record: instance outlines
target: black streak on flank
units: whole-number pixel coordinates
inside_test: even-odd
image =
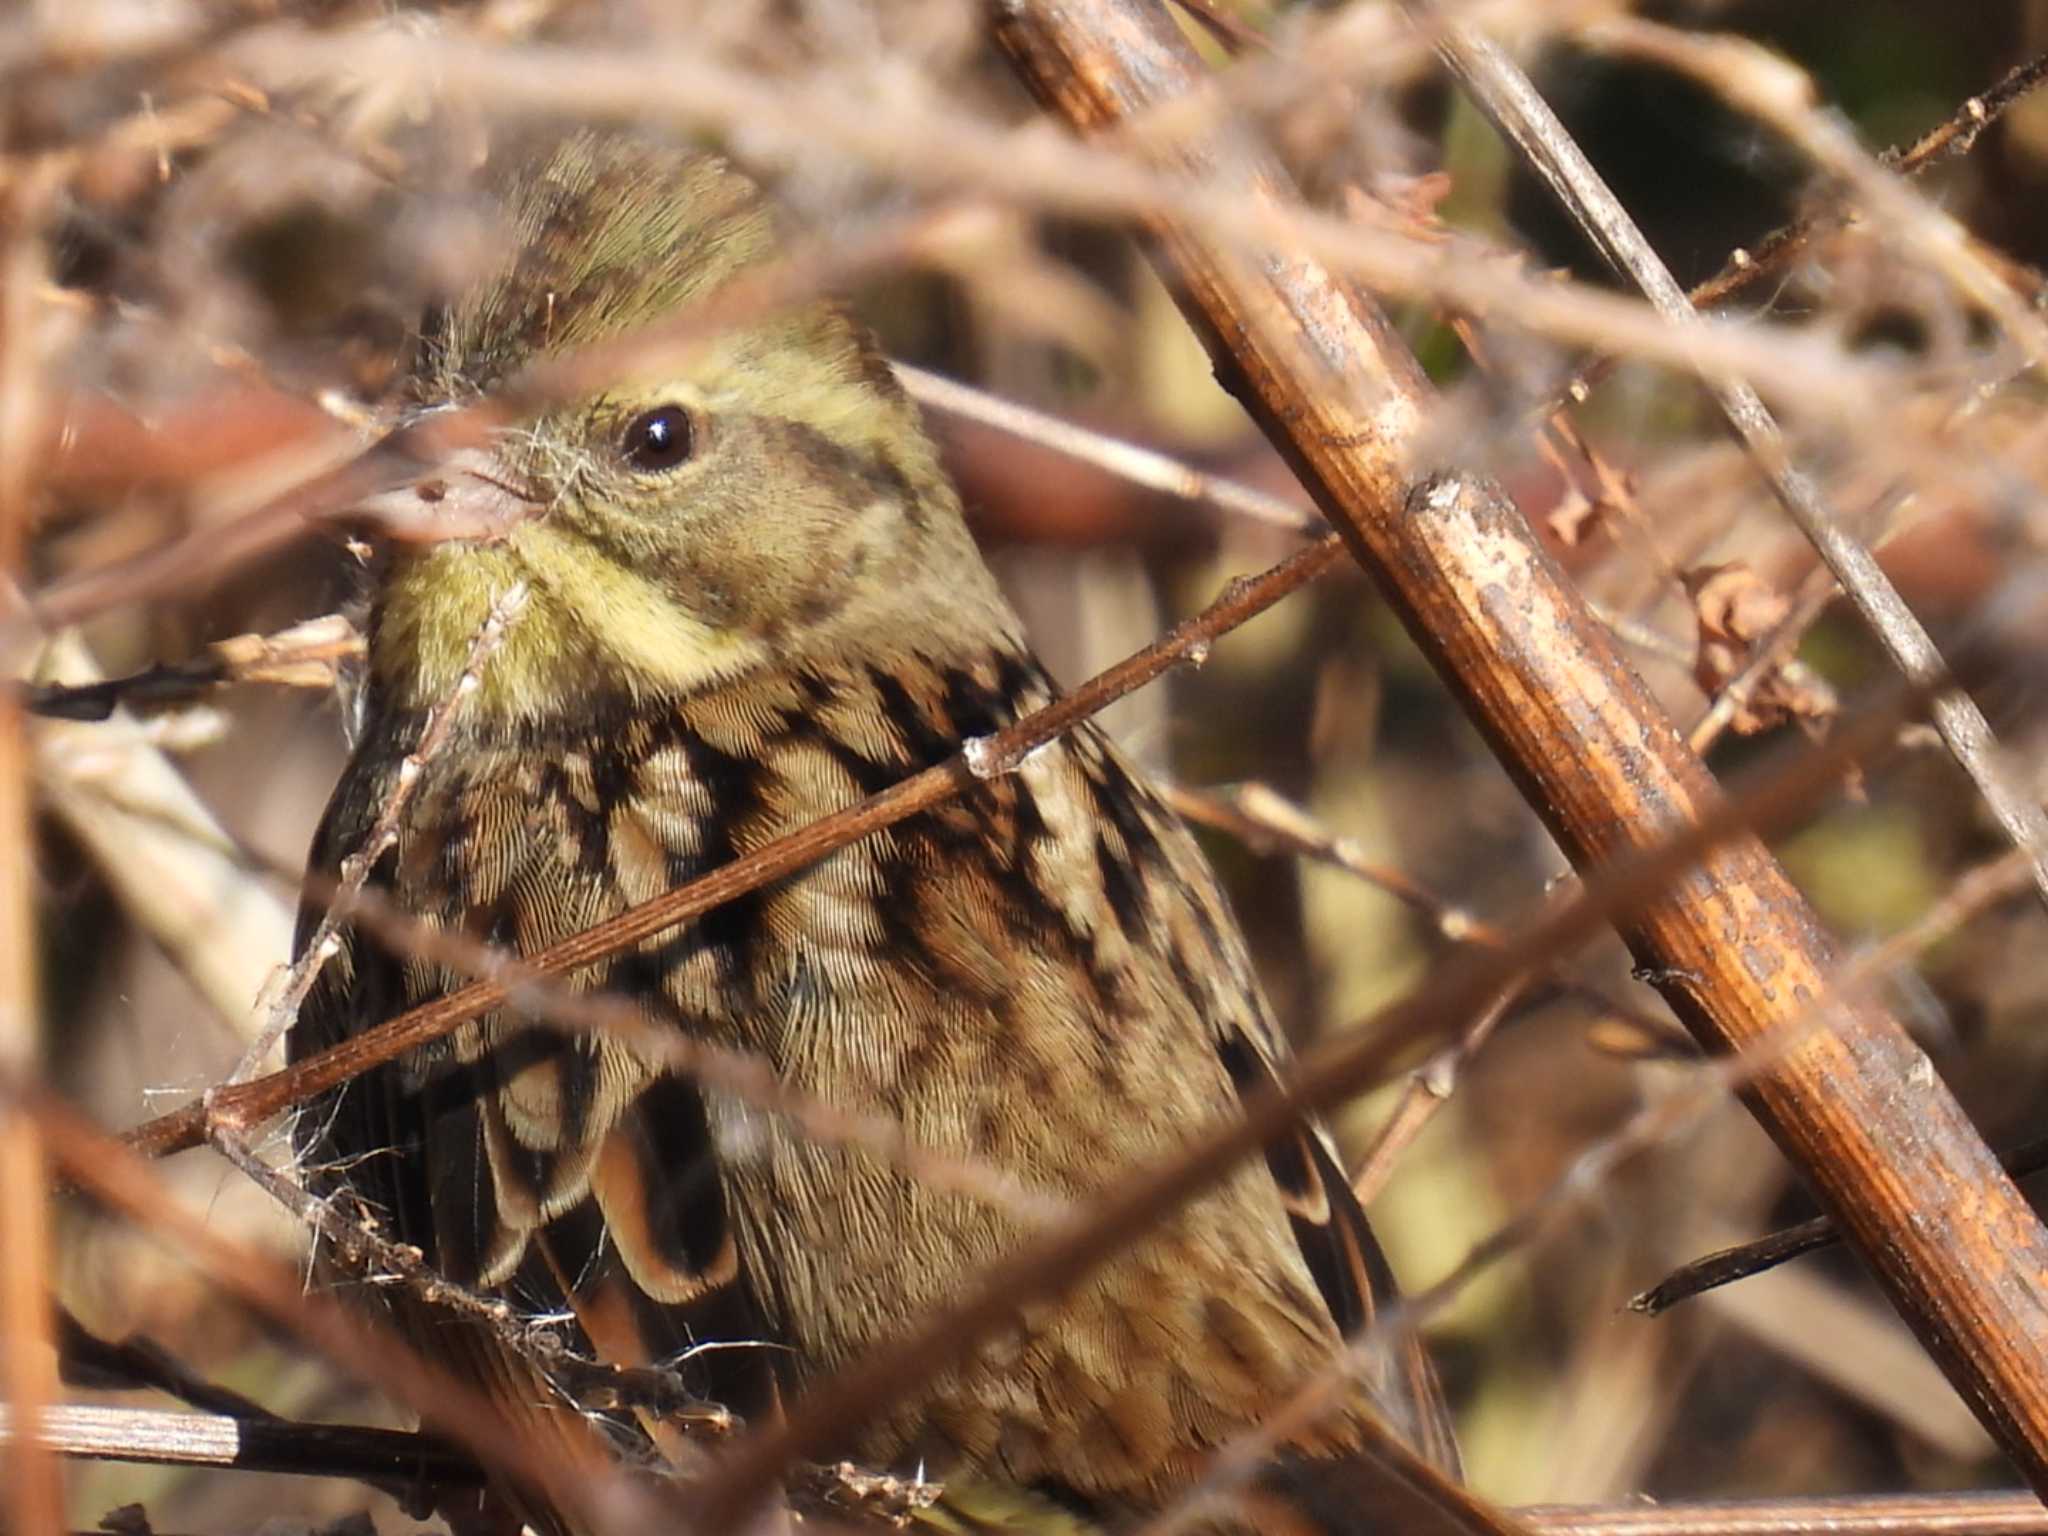
[[[1056,692],[1043,668],[1027,654],[1006,650],[996,652],[997,689],[1007,701],[1013,713],[1022,714],[1026,704],[1048,698]]]
[[[966,670],[953,666],[942,674],[945,688],[943,707],[956,741],[991,734],[1014,722],[1015,714],[1011,701]]]
[[[959,744],[944,731],[934,726],[899,679],[883,669],[870,667],[867,674],[881,702],[885,717],[903,741],[916,768],[921,769],[943,760],[957,750]]]
[[[1124,858],[1119,857],[1106,838],[1098,832],[1095,841],[1095,854],[1098,874],[1115,919],[1124,932],[1136,938],[1142,932],[1147,920],[1147,898],[1142,881]]]
[[[598,1057],[595,1042],[575,1038],[554,1060],[562,1113],[562,1136],[566,1145],[581,1144],[588,1136],[591,1116],[598,1092]]]
[[[637,767],[647,754],[639,743],[623,744],[615,740],[603,740],[593,744],[588,756],[590,780],[595,797],[601,809],[607,811],[628,802],[637,791]]]
[[[1038,804],[1037,797],[1026,780],[1021,777],[1013,777],[1015,790],[1011,819],[1011,845],[1009,851],[1009,862],[1013,870],[1028,875],[1032,873],[1031,862],[1033,852],[1049,834],[1049,827]]]
[[[1119,834],[1131,863],[1145,876],[1154,876],[1160,873],[1165,862],[1159,841],[1144,813],[1143,802],[1146,792],[1137,785],[1114,759],[1105,755],[1100,759],[1098,772],[1088,777],[1098,809]]]
[[[540,765],[537,789],[540,803],[550,809],[577,844],[577,869],[585,875],[601,875],[608,867],[608,828],[604,814],[590,812],[575,794],[566,771],[560,762],[550,760]]]
[[[820,707],[830,702],[834,695],[830,684],[819,681],[805,684],[808,703],[805,709],[784,714],[767,744],[772,747],[815,747],[835,761],[845,772],[862,795],[872,795],[890,787],[909,775],[909,768],[903,759],[878,759],[861,752],[834,733],[818,717],[813,706]]]
[[[708,788],[712,811],[701,823],[702,845],[694,874],[728,863],[738,856],[737,830],[760,810],[760,788],[757,777],[763,770],[758,762],[721,751],[694,733],[685,731],[678,737],[692,776]],[[693,951],[710,949],[718,955],[722,978],[735,987],[751,986],[754,941],[761,914],[760,893],[749,893],[722,904],[688,924],[673,943]]]
[[[875,760],[865,755],[828,732],[816,730],[812,737],[846,772],[863,795],[873,795],[891,787],[908,774],[900,764]]]

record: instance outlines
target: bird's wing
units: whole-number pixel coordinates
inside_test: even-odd
[[[767,1411],[773,1392],[759,1350],[692,1351],[705,1341],[755,1341],[761,1333],[743,1292],[700,1094],[687,1079],[656,1071],[613,1038],[554,1030],[501,1008],[443,1041],[355,1080],[302,1114],[296,1138],[316,1184],[349,1186],[375,1209],[391,1239],[418,1247],[448,1280],[505,1298],[519,1316],[558,1320],[578,1354],[626,1371],[575,1385],[556,1372],[539,1379],[478,1330],[399,1310],[442,1358],[463,1359],[478,1379],[511,1377],[513,1402],[573,1391],[582,1407],[607,1408],[620,1433],[657,1432],[680,1387],[744,1413]],[[415,789],[396,848],[374,870],[371,884],[418,918],[530,955],[688,877],[679,810],[672,844],[661,840],[662,808],[621,812],[606,773],[625,755],[641,760],[660,751],[624,723],[609,740],[537,750],[495,749],[454,762],[443,758]],[[460,985],[469,978],[360,933],[347,933],[309,995],[289,1045],[298,1060]],[[343,781],[317,838],[311,866],[330,875],[365,836],[392,782],[393,763],[362,759]],[[692,928],[590,968],[573,985],[658,1003],[666,976],[706,940]],[[318,918],[311,903],[299,926],[303,946]]]
[[[1143,823],[1121,829],[1125,844],[1149,838],[1174,874],[1188,919],[1170,926],[1184,955],[1176,971],[1199,979],[1201,1006],[1215,1050],[1240,1101],[1273,1086],[1287,1050],[1220,887],[1185,826],[1141,781],[1130,791],[1127,820]],[[1305,1120],[1267,1150],[1266,1163],[1280,1191],[1297,1243],[1337,1327],[1347,1339],[1358,1339],[1374,1327],[1400,1295],[1397,1283],[1322,1125]],[[1390,1366],[1373,1385],[1376,1398],[1414,1449],[1453,1479],[1459,1475],[1460,1461],[1450,1415],[1436,1373],[1418,1334],[1411,1327],[1387,1342],[1392,1351]],[[1106,764],[1115,765],[1115,755],[1103,748]]]

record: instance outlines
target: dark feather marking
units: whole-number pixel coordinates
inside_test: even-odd
[[[633,1108],[633,1128],[645,1166],[661,1175],[647,1184],[656,1197],[648,1209],[649,1226],[664,1255],[679,1267],[702,1273],[717,1261],[729,1234],[729,1220],[701,1095],[688,1081],[665,1074],[649,1084]],[[702,1339],[738,1340],[762,1337],[761,1325],[741,1287],[724,1287],[683,1308],[644,1304],[641,1326],[657,1357],[674,1356]],[[720,1350],[706,1352],[690,1365],[686,1378],[694,1389],[746,1416],[766,1409],[770,1388],[762,1351]]]
[[[1118,831],[1128,859],[1142,879],[1163,877],[1167,871],[1167,862],[1155,828],[1145,815],[1147,795],[1113,757],[1104,754],[1086,777],[1098,811]]]
[[[1204,994],[1189,960],[1179,945],[1167,944],[1159,947],[1159,953],[1173,975],[1176,987],[1181,995],[1191,998],[1199,998]]]
[[[909,771],[903,762],[877,759],[861,752],[835,734],[813,715],[799,712],[784,716],[776,745],[813,745],[827,753],[846,773],[863,795],[875,794],[905,778]]]
[[[603,810],[593,811],[584,805],[572,786],[565,768],[559,761],[550,760],[543,763],[539,771],[538,799],[541,804],[552,806],[576,844],[578,851],[576,869],[585,876],[598,876],[607,872],[609,856],[609,830]]]
[[[1112,848],[1104,834],[1097,832],[1094,842],[1094,852],[1099,878],[1115,919],[1121,928],[1135,940],[1143,934],[1148,923],[1148,895],[1142,880],[1127,861]]]
[[[562,1138],[567,1143],[573,1145],[582,1143],[590,1133],[591,1113],[597,1097],[599,1060],[594,1042],[562,1035],[566,1047],[555,1054],[554,1065],[563,1118]]]
[[[1010,649],[998,649],[995,653],[998,691],[1020,712],[1025,700],[1038,696],[1050,696],[1057,692],[1043,666],[1028,653]]]
[[[648,1006],[667,1011],[660,1001],[668,975],[705,953],[713,954],[721,986],[738,987],[750,985],[749,960],[760,915],[758,900],[744,895],[696,918],[649,948],[621,958],[608,990],[643,1000]],[[700,874],[714,862],[702,857],[676,857],[669,862],[673,883],[680,886]]]
[[[1032,855],[1038,844],[1049,835],[1049,827],[1028,782],[1015,777],[1011,822],[1011,842],[1009,857],[1011,868],[1020,871],[1030,871]]]
[[[659,1183],[650,1181],[649,1227],[664,1256],[681,1268],[703,1272],[717,1260],[729,1234],[726,1207],[711,1148],[711,1137],[701,1095],[688,1081],[666,1074],[653,1078],[633,1105],[633,1130],[646,1166],[661,1175]]]
[[[736,830],[759,811],[761,763],[725,752],[685,728],[678,735],[692,776],[707,787],[713,811],[700,822],[702,844],[688,878],[733,860],[739,853]],[[707,950],[717,955],[722,982],[737,991],[750,994],[754,983],[752,959],[763,906],[759,894],[748,894],[724,903],[691,922],[674,940],[679,958]],[[737,1007],[752,1008],[758,1001],[746,995],[735,1002]]]
[[[972,737],[992,734],[1014,722],[1016,712],[1012,701],[965,669],[948,666],[943,673],[944,694],[942,707],[956,742]]]
[[[807,668],[798,668],[788,674],[789,678],[803,693],[805,706],[812,711],[821,711],[837,703],[842,698],[842,690],[839,684],[829,677]]]
[[[418,1089],[393,1097],[393,1109],[408,1103],[411,1111],[400,1118],[414,1130],[401,1144],[400,1166],[419,1192],[419,1206],[409,1211],[396,1236],[431,1253],[444,1273],[460,1284],[474,1284],[482,1267],[485,1251],[498,1220],[495,1195],[481,1141],[477,1101],[492,1090],[495,1074],[483,1068],[450,1062]]]
[[[1051,1068],[1033,1042],[1031,1029],[1021,1021],[1015,997],[1003,994],[991,1006],[995,1026],[988,1042],[1003,1064],[1000,1081],[1011,1086],[1029,1102],[1050,1102],[1054,1095]]]
[[[928,767],[958,750],[958,742],[930,721],[901,681],[890,672],[871,666],[866,669],[868,677],[882,703],[884,716],[904,742],[909,756],[918,768]]]
[[[1074,1517],[1089,1529],[1108,1523],[1108,1514],[1101,1501],[1090,1498],[1069,1484],[1052,1477],[1042,1477],[1027,1485],[1030,1491],[1059,1510]]]
[[[863,335],[863,342],[856,354],[857,377],[864,386],[890,402],[904,402],[909,398],[901,381],[877,345]],[[831,308],[834,314],[850,321],[850,313],[841,305],[834,303]]]
[[[838,441],[809,424],[789,418],[755,418],[764,433],[781,439],[791,462],[805,464],[813,470],[818,481],[836,489],[854,484],[865,488],[871,497],[892,502],[908,511],[918,500],[904,472],[885,451],[864,452]],[[848,496],[848,509],[858,510],[858,503]]]
[[[1266,1160],[1273,1177],[1287,1198],[1295,1235],[1326,1306],[1339,1328],[1348,1336],[1369,1323],[1373,1314],[1373,1292],[1394,1295],[1394,1278],[1368,1234],[1360,1254],[1369,1274],[1361,1277],[1347,1262],[1339,1226],[1354,1223],[1364,1233],[1364,1217],[1315,1134],[1304,1126],[1293,1135],[1269,1145]],[[1217,1043],[1217,1052],[1241,1099],[1251,1096],[1272,1080],[1271,1065],[1243,1037],[1232,1032]],[[1324,1221],[1313,1221],[1301,1212],[1318,1208],[1328,1213]],[[1371,1289],[1361,1291],[1360,1279],[1369,1279]]]
[[[877,871],[883,888],[873,911],[882,928],[880,949],[899,964],[937,988],[972,991],[979,1000],[987,1000],[985,987],[971,977],[954,974],[942,961],[925,936],[925,920],[919,904],[919,889],[923,879],[922,858],[900,851],[896,855],[879,860]],[[916,819],[899,836],[899,843],[918,839],[924,830]]]
[[[1267,1164],[1288,1203],[1290,1222],[1302,1255],[1335,1323],[1349,1337],[1372,1325],[1380,1303],[1399,1297],[1398,1284],[1356,1198],[1324,1140],[1305,1124],[1294,1135],[1268,1147]],[[1395,1367],[1402,1381],[1392,1394],[1399,1432],[1429,1461],[1455,1479],[1459,1473],[1456,1442],[1433,1370],[1418,1338],[1411,1333],[1397,1346]],[[1241,1098],[1275,1081],[1272,1064],[1243,1038],[1232,1033],[1217,1043],[1218,1053]]]
[[[440,837],[427,878],[433,889],[460,890],[465,882],[465,861],[475,837],[475,822],[465,816],[446,821],[430,830],[413,834]],[[374,871],[371,879],[380,888],[388,889],[395,875],[395,868],[384,868],[380,879]],[[451,801],[460,804],[468,789],[467,783],[458,778],[450,796]]]
[[[649,732],[635,732],[632,740],[605,739],[588,752],[589,773],[594,794],[601,808],[608,808],[627,803],[637,792],[637,773],[640,766],[650,754]]]

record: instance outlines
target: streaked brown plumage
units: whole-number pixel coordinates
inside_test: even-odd
[[[495,596],[520,579],[532,595],[407,805],[398,846],[373,877],[405,910],[531,953],[946,756],[1050,698],[1051,688],[975,550],[915,413],[866,339],[835,308],[817,305],[710,341],[681,363],[542,418],[477,462],[447,467],[424,496],[435,514],[487,505],[501,534],[398,553],[374,596],[365,733],[315,843],[313,867],[330,871],[365,836],[429,707],[448,692]],[[795,1088],[847,1109],[897,1116],[914,1142],[988,1161],[1054,1193],[1082,1199],[1221,1116],[1269,1072],[1277,1037],[1232,918],[1190,837],[1098,730],[1086,726],[1019,770],[596,968],[578,983],[633,998],[663,1024],[762,1054]],[[908,1328],[1026,1240],[1014,1214],[921,1185],[857,1151],[815,1144],[779,1118],[650,1068],[623,1043],[558,1035],[503,1009],[305,1117],[304,1146],[455,1277],[538,1313],[574,1310],[588,1351],[623,1364],[669,1359],[704,1340],[761,1339],[775,1347],[694,1354],[690,1379],[753,1414]],[[1277,1407],[1388,1294],[1384,1265],[1320,1134],[1307,1129],[1048,1308],[868,1426],[849,1457],[1032,1494],[1107,1520],[1156,1508],[1197,1477],[1209,1452]],[[514,180],[509,205],[517,255],[450,310],[417,375],[422,404],[474,396],[532,359],[656,319],[769,257],[773,231],[754,191],[715,159],[584,135]],[[354,940],[325,970],[291,1043],[304,1056],[464,979]],[[442,1325],[420,1337],[511,1402],[544,1405],[548,1393],[487,1341]],[[1451,1454],[1428,1370],[1414,1354],[1377,1400],[1435,1456]],[[1345,1455],[1370,1404],[1364,1396],[1293,1443],[1303,1466]]]

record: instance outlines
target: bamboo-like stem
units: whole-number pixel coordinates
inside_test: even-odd
[[[44,1148],[35,1120],[0,1103],[0,1397],[20,1422],[34,1426],[57,1400],[58,1385],[49,1296],[51,1244]],[[0,619],[11,606],[23,555],[45,402],[38,375],[36,290],[43,277],[39,228],[51,188],[31,181],[0,206],[0,447]],[[10,690],[0,697],[0,1074],[29,1079],[37,1073],[41,1052],[33,856],[32,756],[20,702]],[[32,1435],[9,1443],[0,1521],[22,1536],[55,1536],[62,1528],[62,1490],[56,1458]],[[0,676],[24,662],[21,647],[0,647]]]

